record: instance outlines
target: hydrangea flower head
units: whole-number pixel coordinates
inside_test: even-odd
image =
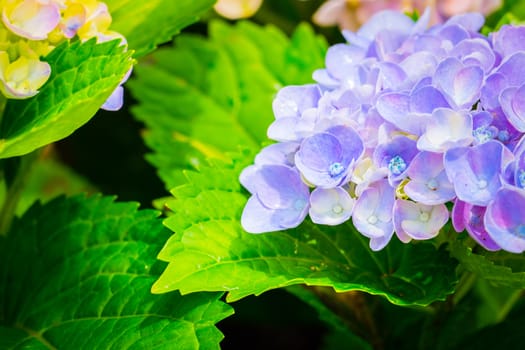
[[[381,250],[395,236],[404,243],[436,237],[450,218],[455,230],[467,232],[475,241],[488,250],[505,250],[518,253],[525,251],[525,97],[525,43],[525,27],[507,25],[487,37],[478,33],[485,21],[479,13],[469,13],[452,17],[444,23],[429,27],[429,12],[424,13],[417,22],[395,11],[385,11],[375,15],[356,32],[343,32],[347,42],[334,45],[327,51],[325,68],[315,71],[313,75],[316,84],[283,87],[277,94],[273,106],[276,120],[270,126],[268,136],[278,142],[260,151],[254,165],[242,172],[241,182],[252,194],[243,214],[242,224],[250,233],[256,225],[258,232],[279,230],[296,226],[309,215],[314,224],[335,225],[348,221],[364,236],[370,239],[370,249]],[[267,176],[269,165],[284,172],[279,176]],[[289,199],[271,203],[273,197]]]
[[[52,73],[49,64],[41,59],[63,41],[73,39],[77,37],[81,40],[87,40],[95,36],[99,42],[115,39],[121,39],[122,44],[126,43],[124,37],[118,33],[110,31],[111,17],[105,4],[97,0],[0,0],[2,20],[0,24],[0,90],[5,97],[12,99],[25,99],[36,95]],[[122,88],[118,87],[102,108],[116,111],[122,104]]]

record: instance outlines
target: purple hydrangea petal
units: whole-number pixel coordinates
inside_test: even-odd
[[[496,61],[496,56],[493,50],[487,40],[479,38],[471,39],[464,40],[454,47],[450,53],[451,56],[459,59],[464,64],[468,66],[478,66],[486,73],[490,72]]]
[[[525,191],[517,188],[502,188],[496,195],[494,199],[487,207],[484,218],[484,222],[486,229],[493,240],[504,250],[515,253],[521,253],[525,251],[525,216],[522,214],[525,213]]]
[[[299,144],[294,142],[281,142],[266,146],[256,155],[255,160],[255,164],[260,166],[265,165],[285,165],[290,167],[294,167],[294,156],[299,147]]]
[[[353,224],[360,233],[369,238],[385,238],[388,242],[393,235],[394,229],[392,219],[392,211],[395,197],[394,188],[391,187],[386,180],[380,180],[370,185],[361,195],[357,200],[355,204],[352,216]]]
[[[456,15],[450,18],[444,25],[447,26],[454,25],[458,25],[462,27],[471,32],[478,32],[483,26],[485,20],[482,14],[478,13],[469,13],[465,14]]]
[[[470,145],[474,139],[472,133],[473,129],[472,118],[470,114],[462,111],[457,111],[446,108],[436,108],[432,114],[432,118],[425,126],[425,130],[417,142],[417,147],[421,150],[441,153],[453,147],[462,147]]]
[[[494,73],[487,77],[481,89],[480,101],[483,108],[490,111],[497,109],[500,105],[499,98],[500,94],[507,86],[507,80],[503,74],[499,73]]]
[[[489,235],[485,228],[483,220],[486,209],[486,207],[475,206],[456,199],[451,215],[453,226],[456,231],[459,232],[466,230],[471,237],[479,244],[489,251],[496,251],[502,249]]]
[[[273,112],[276,119],[287,117],[300,117],[303,111],[310,108],[316,107],[320,96],[320,92],[318,86],[313,84],[300,86],[287,86],[279,90],[272,104]]]
[[[443,166],[443,155],[438,153],[428,152],[419,152],[412,161],[407,171],[410,181],[404,187],[404,191],[412,200],[428,205],[433,205],[445,203],[455,198],[455,193],[453,184],[449,181]]]
[[[241,218],[241,225],[245,231],[256,234],[283,230],[296,227],[303,221],[307,214],[308,210],[308,206],[305,205],[304,208],[292,208],[280,210],[271,209],[264,206],[256,196],[252,196],[248,200],[243,211]]]
[[[496,70],[496,72],[502,74],[506,79],[508,86],[521,86],[525,80],[525,70],[521,68],[525,67],[525,52],[519,51],[510,56],[506,57],[499,66]]]
[[[306,216],[308,211],[308,207],[309,191],[307,185],[302,182],[300,175],[296,169],[281,165],[265,165],[260,167],[255,165],[244,169],[240,176],[240,182],[249,190],[252,195],[244,209],[241,220],[242,225],[245,230],[252,233],[257,233],[273,231],[294,227],[300,224]]]
[[[521,51],[525,51],[525,27],[519,26],[503,25],[499,30],[491,35],[493,43],[494,50],[499,53],[504,57],[509,56],[516,52]]]
[[[513,157],[509,150],[499,142],[495,141],[490,141],[469,148],[465,147],[454,148],[449,150],[445,153],[444,162],[445,169],[449,180],[453,183],[457,197],[461,200],[474,205],[485,206],[494,198],[496,192],[501,186],[501,174]]]
[[[309,213],[311,220],[315,223],[329,225],[338,225],[348,220],[351,216],[355,200],[352,199],[347,191],[340,187],[336,187],[329,189],[316,188],[310,195],[310,206]]]
[[[525,132],[525,85],[521,85],[518,89],[513,87],[505,89],[501,94],[499,100],[503,111],[507,117],[509,122],[520,132]]]
[[[389,173],[388,177],[391,185],[395,185],[403,178],[404,178],[409,165],[418,152],[415,141],[405,136],[398,136],[391,140],[390,142],[378,145],[373,154],[374,163],[379,167],[384,167],[388,169]]]
[[[378,34],[383,31],[389,31],[407,35],[410,33],[415,23],[407,16],[397,11],[386,10],[377,13],[370,18],[366,23],[361,26],[357,33],[358,36],[373,41]]]
[[[363,142],[360,137],[351,127],[341,126],[337,126],[327,130],[326,132],[316,134],[303,140],[299,150],[295,156],[295,164],[307,181],[317,186],[324,188],[330,188],[339,185],[345,178],[351,169],[355,161],[360,158],[364,150]]]
[[[396,233],[403,242],[408,237],[412,239],[421,240],[431,239],[436,236],[449,219],[449,212],[444,204],[430,206],[405,200],[399,199],[395,201],[393,212],[393,220]]]
[[[364,49],[354,45],[342,44],[337,44],[330,47],[327,52],[325,60],[327,72],[328,72],[330,76],[339,80],[343,79],[346,75],[350,74],[354,66],[362,61],[366,53]]]

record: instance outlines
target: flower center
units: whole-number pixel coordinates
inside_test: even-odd
[[[371,215],[368,219],[369,220],[367,220],[369,224],[375,225],[378,221],[378,219],[375,215]]]
[[[397,155],[391,159],[388,165],[388,169],[392,174],[397,175],[401,174],[407,167],[405,160],[401,157]]]
[[[343,208],[339,205],[334,205],[332,209],[332,211],[336,214],[341,214],[343,212]]]
[[[491,129],[493,128],[488,128],[485,126],[481,126],[483,127],[479,127],[474,130],[473,131],[473,135],[477,142],[480,144],[484,143],[494,138],[495,134],[497,134],[497,130],[495,131]]]
[[[434,178],[430,180],[429,180],[426,185],[428,189],[432,190],[433,191],[437,190],[438,186],[438,182]]]
[[[425,222],[427,222],[428,221],[430,217],[428,213],[426,212],[422,212],[419,217],[420,221]]]
[[[331,177],[336,177],[342,173],[345,169],[345,168],[341,163],[337,162],[334,163],[329,166],[329,173]]]

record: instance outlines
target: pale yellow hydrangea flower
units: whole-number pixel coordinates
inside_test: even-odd
[[[118,38],[122,40],[122,45],[126,43],[124,37],[118,33],[109,30],[112,19],[105,3],[95,0],[0,0],[2,20],[0,24],[0,90],[5,97],[12,99],[24,99],[34,96],[48,79],[52,71],[48,63],[41,61],[41,57],[46,55],[62,42],[77,37],[83,41],[96,37],[99,42],[107,41]]]
[[[262,4],[263,0],[218,0],[214,7],[215,11],[219,14],[224,17],[232,20],[251,17],[255,14]]]

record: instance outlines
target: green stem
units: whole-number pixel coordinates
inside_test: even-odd
[[[452,299],[453,304],[456,305],[460,302],[465,295],[467,295],[474,285],[477,279],[477,275],[469,271],[465,270],[461,276]]]
[[[23,191],[26,182],[29,176],[34,163],[39,157],[41,153],[41,150],[37,150],[27,155],[20,157],[20,164],[17,169],[12,182],[5,184],[8,186],[5,198],[0,208],[0,236],[4,236],[8,233],[15,215],[17,207]],[[7,182],[8,180],[5,176],[5,171],[4,169],[3,180]]]

